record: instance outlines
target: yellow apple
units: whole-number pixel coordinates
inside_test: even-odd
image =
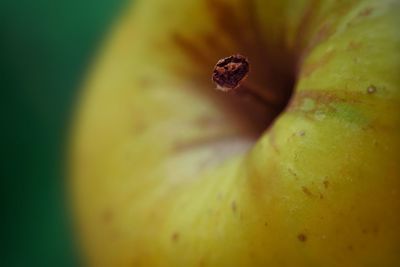
[[[335,1],[301,0],[297,1],[231,0],[139,0],[120,17],[94,66],[81,97],[74,126],[71,148],[71,186],[82,249],[87,265],[97,267],[153,266],[278,267],[313,267],[400,266],[400,1]],[[247,56],[251,65],[248,82],[260,88],[268,104],[215,90],[210,78],[213,67],[218,59],[237,53]]]

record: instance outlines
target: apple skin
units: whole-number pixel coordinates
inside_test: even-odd
[[[326,266],[400,266],[400,77],[398,73],[400,65],[399,1],[192,1],[143,0],[138,2],[120,18],[93,69],[79,103],[71,147],[71,187],[81,244],[88,266],[104,267],[131,266]],[[283,105],[288,93],[285,89],[293,74],[296,78],[295,89],[288,105],[264,133],[260,130],[277,115],[272,111],[214,91],[210,79],[212,68],[218,59],[238,52],[249,57],[252,67],[249,78],[269,91],[275,102]]]

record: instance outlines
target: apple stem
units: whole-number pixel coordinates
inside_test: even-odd
[[[217,85],[217,89],[226,93],[234,93],[240,96],[250,96],[254,100],[264,106],[270,107],[278,111],[277,101],[273,101],[272,96],[265,90],[257,84],[250,82],[247,78],[250,69],[250,65],[246,57],[239,54],[237,54],[219,60],[215,66],[213,72],[212,79]]]

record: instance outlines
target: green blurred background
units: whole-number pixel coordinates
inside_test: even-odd
[[[66,199],[66,179],[63,168],[63,159],[71,112],[80,85],[101,41],[105,36],[113,20],[127,2],[123,0],[20,0],[0,0],[0,52],[1,117],[1,146],[2,150],[1,169],[1,201],[2,205],[1,226],[1,251],[0,266],[5,267],[21,266],[25,267],[38,266],[80,266],[79,258],[71,230],[71,220]]]

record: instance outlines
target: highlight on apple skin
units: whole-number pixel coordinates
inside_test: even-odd
[[[139,0],[123,13],[115,25],[91,70],[81,95],[71,136],[71,193],[81,249],[86,266],[105,267],[144,266],[148,267],[211,266],[327,267],[400,266],[400,32],[399,1],[387,0],[321,1],[317,0],[281,1],[243,0]],[[244,89],[255,88],[266,103],[241,94],[227,94],[216,89],[209,77],[218,59],[237,54],[247,57],[251,65],[247,79],[242,84]]]

